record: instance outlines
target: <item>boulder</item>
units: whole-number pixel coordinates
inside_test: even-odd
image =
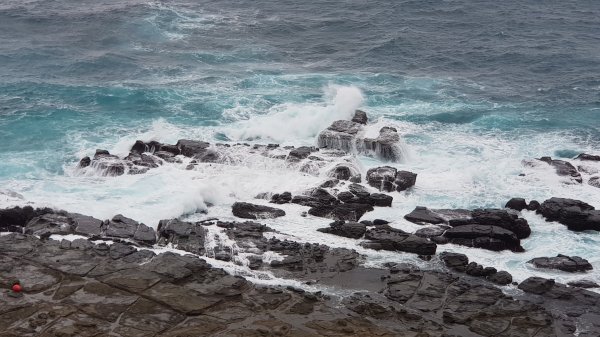
[[[376,138],[365,138],[361,144],[364,149],[364,152],[373,152],[379,158],[386,161],[392,161],[396,162],[401,160],[401,154],[399,147],[400,136],[395,128],[386,126],[380,129],[379,136]]]
[[[382,167],[373,168],[368,170],[366,175],[367,183],[371,186],[375,187],[381,191],[385,191],[389,192],[393,191],[395,186],[394,183],[396,176],[397,171],[395,168],[388,166],[384,166]]]
[[[465,271],[469,261],[468,257],[465,254],[448,252],[442,252],[439,256],[440,258],[448,268],[461,272]]]
[[[416,182],[417,174],[407,171],[398,171],[396,175],[396,177],[394,183],[396,186],[396,190],[400,192],[406,190],[411,187],[415,185]]]
[[[542,157],[537,160],[545,162],[554,167],[556,172],[560,176],[565,176],[570,177],[573,181],[578,183],[582,183],[582,176],[574,166],[570,163],[566,161],[553,159],[550,157]]]
[[[276,194],[272,195],[270,203],[281,204],[290,203],[292,199],[292,196],[290,192],[284,192],[280,194]]]
[[[593,176],[588,180],[588,184],[591,186],[595,187],[600,188],[600,176]]]
[[[365,248],[378,249],[396,251],[401,251],[423,255],[434,255],[436,250],[436,244],[426,239],[410,234],[398,229],[393,228],[387,225],[383,225],[368,229],[364,237],[369,241],[361,243]]]
[[[428,227],[422,228],[416,231],[415,234],[416,235],[420,237],[429,238],[437,237],[443,235],[446,229],[442,228],[433,226],[432,227]]]
[[[348,180],[356,173],[347,165],[343,164],[339,164],[331,170],[327,175],[335,179],[342,180]]]
[[[446,222],[445,219],[436,213],[426,208],[427,207],[418,206],[410,213],[405,215],[404,218],[409,221],[414,223],[421,224],[441,224]]]
[[[567,284],[572,287],[586,288],[599,288],[600,286],[599,284],[593,281],[589,280],[575,280],[577,281],[572,281]]]
[[[206,237],[208,230],[202,225],[189,222],[185,222],[177,219],[172,219],[170,220],[160,220],[158,227],[158,244],[162,246],[169,245],[182,250],[195,254],[204,255],[206,251],[205,247]]]
[[[366,227],[364,224],[352,221],[347,221],[339,220],[341,221],[336,221],[330,224],[328,228],[321,228],[317,230],[324,233],[332,234],[345,237],[357,239],[361,238],[366,232]]]
[[[492,282],[499,285],[508,285],[512,283],[513,279],[511,274],[505,271],[498,271],[498,272],[491,275],[487,276],[487,279]]]
[[[521,211],[528,208],[528,206],[524,198],[512,198],[506,203],[505,208],[515,209],[513,210]]]
[[[352,121],[339,120],[334,122],[325,130],[320,133],[318,137],[318,148],[324,148],[341,150],[345,152],[351,152],[356,146],[356,136],[362,129],[362,125]]]
[[[71,221],[67,216],[58,214],[49,213],[34,218],[25,225],[25,233],[35,235],[42,237],[48,237],[53,234],[57,234],[64,235],[73,233],[74,227]]]
[[[84,168],[90,166],[91,162],[91,158],[89,156],[85,156],[80,160],[78,165],[80,168]]]
[[[579,200],[554,197],[543,202],[537,211],[549,221],[556,221],[567,226],[571,230],[575,231],[592,230],[600,231],[600,211],[597,210],[592,206],[584,202]]]
[[[592,266],[587,260],[577,256],[568,256],[559,254],[555,257],[541,257],[535,258],[527,262],[533,264],[536,268],[554,269],[561,270],[567,272],[582,272],[594,269]]]
[[[518,285],[518,288],[526,292],[536,294],[538,295],[543,294],[549,291],[554,287],[555,283],[554,279],[546,279],[539,277],[529,277]]]
[[[275,218],[287,215],[283,210],[271,207],[259,205],[243,202],[235,202],[232,207],[232,211],[234,216],[247,219],[260,219]]]
[[[176,147],[177,147],[183,156],[190,157],[200,157],[206,154],[210,145],[208,142],[198,141],[182,139],[176,143]]]
[[[288,156],[288,160],[293,161],[297,161],[308,158],[312,152],[318,151],[317,150],[317,149],[313,147],[302,146],[291,150]]]
[[[379,193],[374,193],[369,195],[369,204],[380,207],[391,207],[392,205],[393,197],[390,196],[385,194]]]
[[[105,234],[107,237],[124,238],[133,238],[134,235],[139,225],[138,221],[125,217],[120,214],[115,216],[108,222]]]
[[[72,220],[74,227],[74,234],[82,235],[93,238],[98,237],[102,234],[103,228],[103,221],[100,220],[93,217],[75,213],[70,213],[69,216]]]
[[[529,237],[531,233],[531,229],[526,220],[508,212],[506,210],[490,209],[477,209],[471,212],[472,218],[470,222],[483,225],[492,225],[506,229],[514,233],[519,239],[523,239]]]
[[[464,225],[451,228],[444,233],[444,237],[448,238],[453,243],[470,247],[482,248],[494,251],[508,250],[517,251],[523,251],[523,249],[520,245],[520,241],[514,233],[501,227],[489,225]]]

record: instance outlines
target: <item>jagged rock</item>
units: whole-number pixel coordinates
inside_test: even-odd
[[[559,254],[555,257],[541,257],[535,258],[527,262],[539,268],[556,269],[568,272],[581,272],[593,269],[592,265],[586,260],[580,257],[576,256],[569,257],[569,256]]]
[[[417,176],[417,174],[407,171],[399,171],[396,173],[396,177],[394,183],[396,186],[396,190],[400,192],[406,190],[411,187],[415,185]]]
[[[187,157],[200,157],[206,154],[210,145],[208,142],[198,141],[182,139],[177,142],[175,146],[180,150],[181,154]]]
[[[342,180],[348,180],[355,174],[353,170],[347,165],[343,164],[339,164],[331,170],[327,175],[335,179]]]
[[[125,217],[119,213],[118,215],[114,216],[113,219],[108,222],[106,231],[105,235],[109,237],[124,238],[132,238],[137,230],[139,223],[132,219]]]
[[[206,236],[208,231],[201,225],[188,222],[184,222],[176,219],[170,220],[160,220],[158,227],[158,235],[159,237],[158,244],[163,246],[169,244],[179,249],[187,251],[195,254],[204,255],[205,253],[205,246]]]
[[[374,193],[369,195],[369,204],[380,207],[391,207],[392,205],[393,197],[390,196],[385,194],[379,193]]]
[[[575,159],[591,161],[600,161],[600,155],[593,155],[584,153],[580,153]]]
[[[415,235],[425,238],[431,238],[441,236],[445,232],[445,228],[435,227],[426,227],[420,229],[415,232]]]
[[[283,210],[271,207],[259,205],[252,204],[244,202],[235,202],[232,207],[232,211],[234,216],[242,218],[251,219],[260,219],[275,218],[283,216],[286,214]]]
[[[427,207],[418,206],[410,213],[405,215],[404,218],[409,221],[414,223],[421,224],[441,224],[446,222],[445,219],[440,216],[436,213],[426,208]]]
[[[90,166],[91,162],[91,158],[88,156],[84,156],[79,162],[79,164],[78,164],[80,168],[84,168]]]
[[[576,281],[572,281],[568,283],[569,286],[583,288],[599,288],[600,286],[598,283],[588,280],[578,280]]]
[[[541,206],[539,202],[536,200],[531,200],[528,205],[527,209],[531,211],[537,211],[540,207]]]
[[[314,207],[318,207],[328,205],[334,205],[340,202],[335,197],[325,190],[321,188],[315,188],[317,189],[312,189],[306,192],[307,195],[297,195],[292,198],[291,202],[305,206]]]
[[[523,250],[517,237],[513,232],[497,226],[485,225],[464,225],[451,228],[444,233],[444,237],[447,237],[453,243],[470,247],[482,248],[494,251],[499,251],[507,249],[518,252]]]
[[[395,168],[388,166],[381,167],[373,168],[368,170],[366,175],[367,183],[371,186],[375,187],[381,191],[385,191],[390,192],[394,190],[394,183],[396,176],[397,171]]]
[[[26,224],[25,229],[25,234],[31,234],[36,235],[42,237],[48,237],[53,234],[59,234],[64,235],[73,233],[73,226],[70,219],[64,215],[48,213],[34,218]]]
[[[387,225],[383,225],[367,230],[365,237],[368,241],[361,244],[367,248],[407,252],[422,255],[434,255],[436,250],[436,244],[428,240],[391,227]]]
[[[391,127],[383,127],[380,131],[378,137],[374,139],[370,138],[365,138],[362,143],[362,145],[366,152],[374,152],[377,157],[389,161],[400,161],[402,158],[398,146],[400,140],[400,136],[395,128]]]
[[[343,203],[345,204],[331,205],[321,205],[313,207],[307,213],[314,216],[321,217],[335,220],[358,221],[366,212],[374,210],[370,204],[350,203]]]
[[[288,160],[296,161],[308,158],[312,152],[318,151],[317,150],[317,149],[313,147],[302,146],[291,150],[288,156]]]
[[[541,214],[549,221],[557,221],[567,226],[571,230],[575,231],[592,230],[600,231],[600,211],[597,210],[592,206],[584,202],[579,200],[554,197],[543,202],[537,212]]]
[[[554,279],[546,279],[539,277],[529,277],[518,285],[518,288],[526,292],[536,294],[543,294],[549,291],[554,287],[555,283]]]
[[[364,224],[352,221],[344,221],[340,220],[338,221],[332,222],[328,228],[321,228],[316,230],[321,232],[340,236],[357,239],[361,238],[365,234],[366,230],[366,226]]]
[[[325,130],[320,133],[318,137],[318,147],[320,148],[337,149],[345,152],[349,152],[356,147],[356,140],[355,138],[358,132],[362,130],[362,125],[351,121],[339,120],[334,122]]]
[[[524,198],[513,198],[509,200],[505,206],[505,208],[515,209],[513,210],[521,211],[528,208],[528,206]]]
[[[368,121],[368,118],[366,112],[360,110],[356,110],[354,115],[352,119],[352,123],[353,122],[361,124],[366,125]]]
[[[540,157],[539,160],[547,163],[555,168],[556,172],[559,176],[568,176],[572,178],[572,180],[578,183],[582,183],[582,176],[572,164],[566,161],[553,159],[550,157]]]
[[[88,216],[80,214],[74,213],[70,213],[69,216],[72,220],[75,234],[83,235],[89,237],[97,237],[101,235],[103,229],[102,227],[103,223],[101,220]]]
[[[322,183],[319,187],[324,188],[331,188],[336,186],[337,184],[338,186],[339,180],[337,179],[330,179]]]
[[[23,227],[25,227],[27,223],[35,217],[41,216],[45,214],[54,213],[51,209],[47,208],[41,209],[34,209],[30,206],[26,206],[24,207],[17,207],[2,209],[0,211],[0,231],[5,232],[22,232]]]
[[[133,236],[133,240],[142,243],[149,245],[151,245],[155,244],[157,240],[156,238],[156,234],[153,228],[152,228],[140,223],[137,228]]]

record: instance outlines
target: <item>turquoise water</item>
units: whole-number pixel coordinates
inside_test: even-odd
[[[396,227],[410,228],[401,217],[417,205],[436,207],[501,207],[511,196],[542,200],[553,196],[574,197],[600,207],[600,190],[588,185],[566,185],[546,167],[526,168],[520,161],[547,155],[569,159],[581,152],[600,153],[600,6],[599,2],[471,1],[322,1],[303,3],[288,1],[254,1],[243,3],[228,1],[126,1],[81,1],[75,5],[62,1],[0,2],[0,194],[0,205],[27,204],[51,206],[107,218],[119,212],[155,226],[159,219],[193,214],[208,209],[208,216],[230,217],[229,207],[235,200],[251,200],[257,192],[289,190],[296,194],[324,179],[305,175],[250,156],[241,167],[206,167],[194,172],[177,166],[162,167],[140,176],[107,177],[80,173],[75,167],[79,159],[101,147],[123,156],[136,139],[175,143],[180,137],[229,142],[243,141],[314,146],[318,132],[338,118],[348,118],[354,106],[366,110],[376,127],[392,124],[401,132],[408,158],[395,166],[419,173],[417,188],[408,194],[394,193],[394,208],[366,215],[391,219]],[[523,244],[532,252],[527,255],[476,253],[491,264],[519,271],[526,257],[557,253],[578,254],[598,262],[597,233],[574,234],[530,216],[539,233]],[[323,224],[316,219],[293,218],[301,210],[291,210],[291,221],[298,224],[287,232],[307,240],[323,242],[329,238],[305,230]],[[367,158],[357,158],[363,170],[383,163]],[[560,250],[550,246],[559,241]]]

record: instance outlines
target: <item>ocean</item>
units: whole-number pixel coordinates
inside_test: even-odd
[[[596,1],[306,1],[77,1],[0,1],[0,207],[20,205],[48,206],[106,219],[120,213],[156,228],[159,220],[177,217],[194,220],[210,217],[231,218],[231,204],[236,201],[253,201],[257,193],[289,191],[296,194],[321,183],[326,177],[306,174],[256,155],[240,153],[243,158],[237,165],[203,165],[188,171],[184,165],[164,165],[145,174],[108,177],[77,169],[78,160],[100,148],[125,157],[136,140],[172,143],[183,138],[212,142],[296,145],[316,145],[317,134],[338,119],[349,119],[357,107],[367,112],[374,130],[386,125],[395,126],[401,135],[405,159],[392,166],[418,173],[417,185],[408,192],[393,192],[393,207],[368,212],[362,219],[386,218],[394,227],[413,232],[420,227],[402,218],[418,205],[434,208],[501,208],[512,196],[542,201],[553,196],[575,198],[600,208],[600,189],[586,184],[566,184],[549,166],[528,167],[521,161],[546,156],[568,160],[583,152],[600,154],[600,2]],[[538,270],[524,262],[536,256],[578,255],[600,267],[600,237],[598,232],[574,233],[531,212],[523,211],[534,233],[522,242],[526,253],[492,252],[453,245],[438,246],[439,251],[465,252],[476,262],[511,272],[518,282],[533,274],[565,281],[581,277],[561,272]],[[410,254],[372,251],[358,246],[357,241],[316,232],[329,221],[300,215],[306,208],[291,204],[282,206],[289,215],[282,219],[264,221],[286,238],[355,249],[366,256],[366,265],[378,266],[390,261],[429,265]],[[389,164],[370,158],[357,156],[363,175],[368,168]],[[593,271],[586,277],[600,282],[600,273]]]

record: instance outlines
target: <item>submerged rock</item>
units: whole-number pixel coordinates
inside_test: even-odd
[[[235,202],[232,207],[232,211],[234,216],[247,219],[260,219],[275,218],[287,215],[283,210],[271,207],[259,205],[243,202]]]
[[[600,155],[593,155],[584,153],[580,153],[575,159],[577,159],[587,161],[600,161]]]
[[[547,163],[555,168],[556,172],[559,176],[566,176],[571,177],[574,182],[578,183],[582,183],[582,176],[574,166],[570,163],[566,161],[553,159],[550,157],[542,157],[537,160],[539,160]]]

